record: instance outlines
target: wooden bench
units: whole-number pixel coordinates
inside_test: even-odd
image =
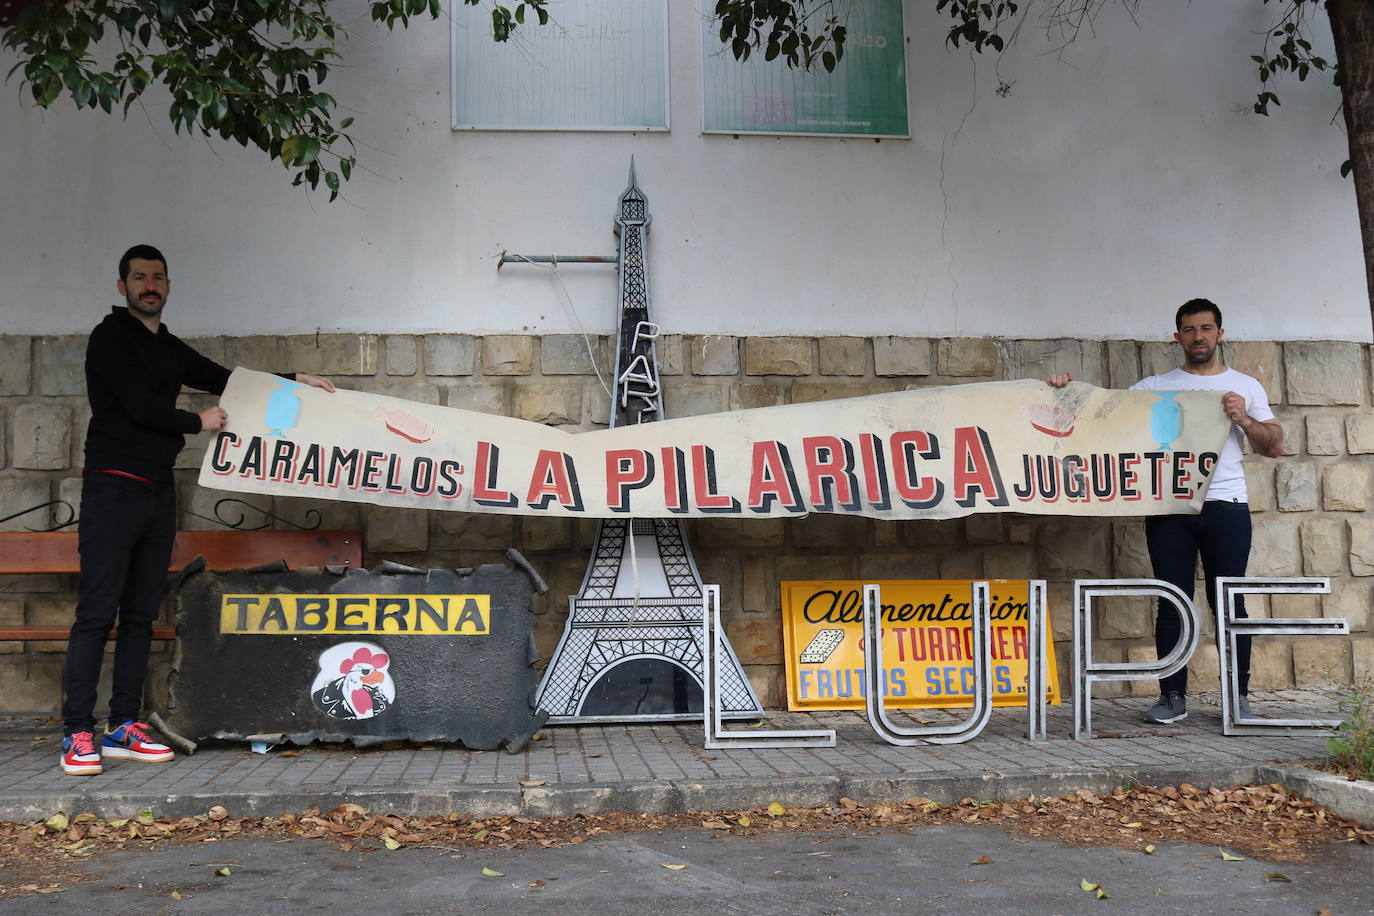
[[[198,556],[204,556],[210,569],[249,568],[283,560],[289,568],[335,566],[361,568],[363,560],[362,532],[353,530],[303,531],[244,530],[178,531],[168,572],[180,570]],[[0,532],[0,574],[73,574],[79,572],[79,557],[76,532]],[[70,632],[67,627],[0,627],[0,640],[65,640]],[[175,626],[154,626],[153,639],[173,639],[176,634]]]

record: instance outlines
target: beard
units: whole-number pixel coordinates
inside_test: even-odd
[[[155,293],[149,293],[145,291],[144,295],[153,297],[146,300],[132,294],[126,294],[126,302],[131,312],[139,316],[151,318],[159,317],[166,303],[166,298]]]
[[[1209,363],[1213,358],[1216,352],[1216,346],[1195,349],[1191,348],[1185,350],[1185,354],[1190,363],[1197,365],[1203,365]]]

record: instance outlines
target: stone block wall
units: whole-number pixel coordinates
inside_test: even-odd
[[[1253,681],[1258,688],[1343,684],[1374,677],[1374,640],[1369,629],[1374,570],[1374,417],[1369,346],[1349,341],[1227,343],[1226,362],[1261,379],[1287,432],[1282,459],[1246,458],[1255,531],[1250,571],[1257,574],[1331,576],[1332,594],[1251,600],[1254,616],[1347,616],[1352,636],[1257,639]],[[766,706],[785,706],[778,583],[791,578],[1048,578],[1059,670],[1068,696],[1071,582],[1075,578],[1148,576],[1141,521],[1003,514],[944,521],[890,522],[822,515],[786,520],[704,519],[686,525],[704,581],[720,583],[729,636]],[[912,388],[1043,376],[1060,371],[1103,387],[1122,387],[1179,363],[1176,344],[1153,341],[668,336],[658,342],[668,416],[825,400]],[[345,387],[580,430],[605,426],[610,399],[593,367],[606,378],[614,342],[607,336],[317,335],[192,339],[195,347],[225,365],[328,374]],[[569,596],[580,587],[595,533],[595,521],[413,511],[325,501],[253,496],[245,501],[287,520],[364,530],[368,565],[387,558],[417,566],[454,567],[501,561],[507,546],[520,548],[552,587],[536,601],[538,649],[547,660],[562,631]],[[0,336],[0,517],[56,498],[78,505],[85,423],[83,337]],[[51,711],[58,708],[62,642],[0,642],[0,706],[9,711]],[[70,622],[75,576],[0,576],[0,625],[64,625]],[[1152,609],[1143,600],[1118,599],[1100,610],[1098,653],[1110,660],[1153,658]],[[199,489],[193,481],[208,437],[192,437],[178,463],[182,528],[215,529],[216,504],[227,494]],[[1205,636],[1192,665],[1199,690],[1215,683],[1217,662],[1211,618],[1204,612]],[[60,507],[0,523],[3,531],[43,526],[66,519]],[[220,516],[286,528],[242,504],[226,503]],[[214,398],[187,392],[183,406],[198,411]],[[160,647],[153,685],[165,682],[166,647]],[[1140,695],[1154,692],[1153,683],[1124,686]]]

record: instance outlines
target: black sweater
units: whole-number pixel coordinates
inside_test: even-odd
[[[155,335],[124,307],[115,307],[90,334],[85,363],[87,391],[92,414],[85,442],[85,468],[90,469],[117,470],[161,481],[171,481],[174,461],[184,442],[184,435],[202,431],[198,415],[175,406],[182,385],[221,395],[231,371],[196,352],[161,325]]]

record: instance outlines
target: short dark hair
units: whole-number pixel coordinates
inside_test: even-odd
[[[1176,314],[1176,330],[1181,329],[1183,318],[1203,312],[1209,311],[1213,313],[1218,329],[1223,326],[1221,310],[1216,304],[1205,298],[1194,298],[1181,305]]]
[[[135,259],[161,261],[164,266],[164,274],[167,270],[167,258],[156,248],[147,244],[139,244],[128,249],[121,258],[119,262],[119,280],[125,280],[128,274],[130,262]]]

